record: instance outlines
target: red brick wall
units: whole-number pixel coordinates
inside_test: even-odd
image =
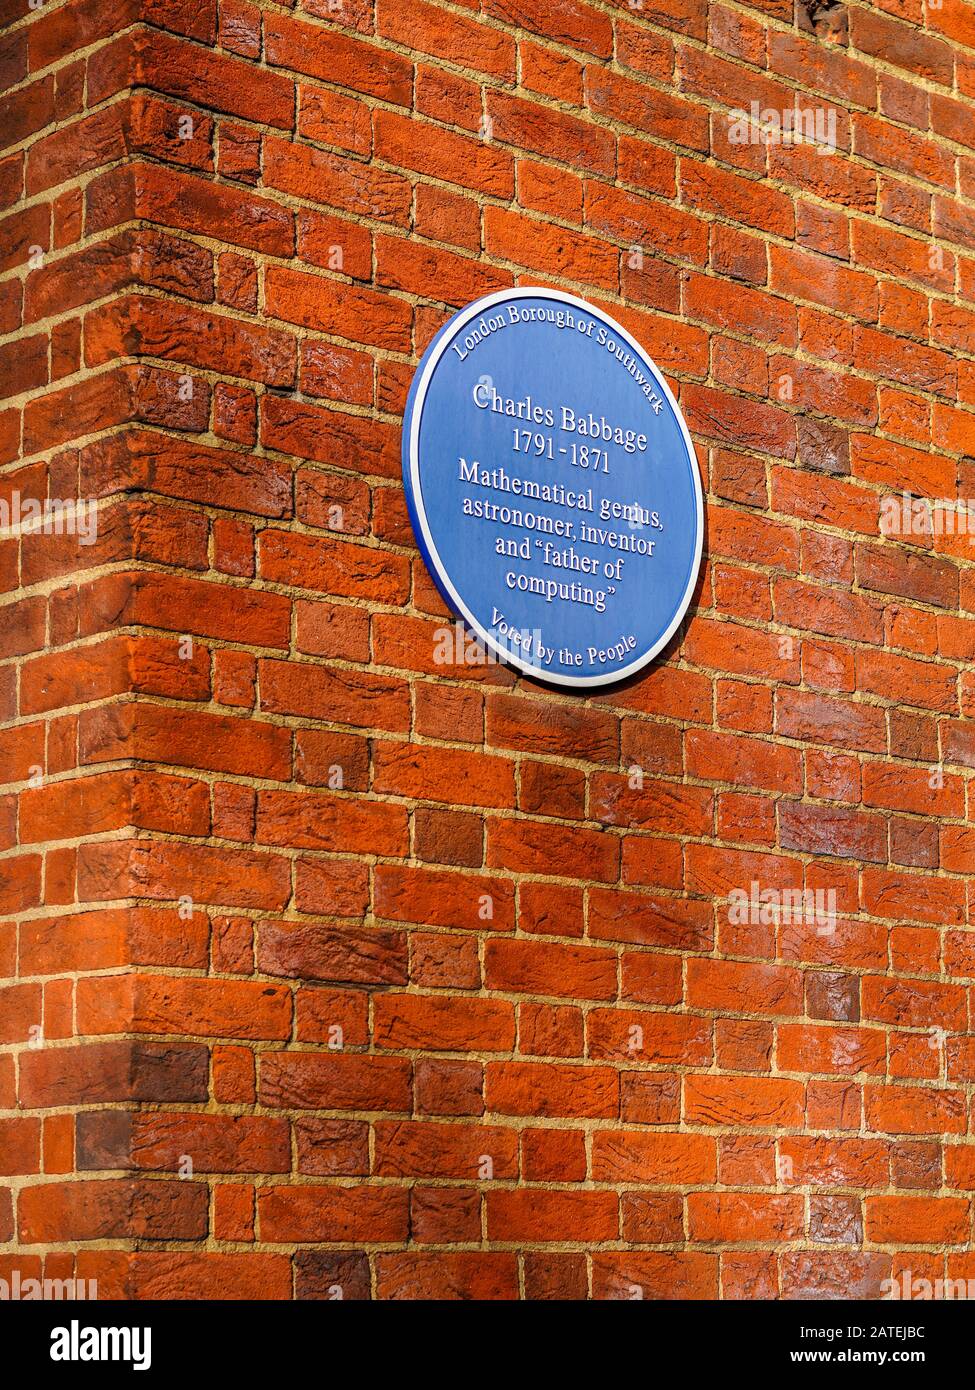
[[[13,0],[0,46],[0,330],[0,496],[99,499],[97,541],[34,533],[0,538],[0,975],[0,1260],[3,1270],[97,1277],[103,1295],[606,1297],[878,1296],[887,1277],[970,1277],[974,943],[968,898],[975,853],[975,573],[967,536],[881,534],[884,497],[975,498],[975,7],[960,0],[833,4],[810,20],[802,3],[572,0],[305,0],[301,10],[245,0]],[[696,439],[708,500],[707,560],[688,620],[664,658],[626,688],[589,698],[546,691],[501,666],[436,664],[445,613],[412,541],[399,480],[399,419],[417,357],[454,306],[510,284],[558,284],[609,309],[666,371]],[[731,139],[732,110],[833,110],[838,151]],[[730,920],[729,890],[835,890],[835,927]]]

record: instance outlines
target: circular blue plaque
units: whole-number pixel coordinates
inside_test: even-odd
[[[491,293],[460,310],[440,331],[419,363],[407,402],[402,443],[404,485],[414,533],[438,589],[489,651],[534,677],[562,686],[585,688],[615,683],[644,667],[670,640],[689,604],[699,570],[703,532],[703,498],[692,442],[676,402],[657,367],[632,336],[609,316],[575,296],[539,287]]]

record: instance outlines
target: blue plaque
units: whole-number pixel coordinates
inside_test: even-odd
[[[682,619],[694,589],[702,551],[703,498],[693,447],[682,415],[658,368],[632,336],[609,316],[573,295],[541,288],[522,288],[487,295],[458,312],[440,331],[418,365],[409,396],[403,428],[403,475],[412,526],[427,565],[443,596],[489,651],[537,679],[574,688],[605,686],[639,671],[665,646]]]

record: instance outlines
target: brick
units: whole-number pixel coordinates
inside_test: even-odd
[[[514,1015],[512,1006],[501,1001],[388,994],[376,1003],[374,1034],[377,1046],[397,1049],[416,1048],[440,1051],[463,1051],[468,1045],[479,1051],[510,1051],[514,1036]]]
[[[380,1296],[386,1299],[401,1300],[432,1298],[443,1300],[465,1299],[473,1296],[486,1299],[512,1300],[518,1296],[517,1263],[513,1255],[499,1252],[448,1252],[403,1251],[380,1254],[377,1259]]]
[[[0,540],[0,987],[3,997],[0,1241],[19,1235],[37,1274],[88,1273],[110,1298],[517,1299],[881,1298],[909,1262],[925,1277],[970,1273],[970,996],[975,974],[967,885],[975,858],[966,776],[975,763],[974,590],[964,532],[891,533],[885,499],[962,497],[971,483],[975,282],[975,25],[963,0],[850,8],[644,0],[637,13],[584,0],[380,0],[263,11],[250,0],[80,1],[27,14],[21,0],[0,50],[0,269],[3,493],[99,500],[95,544],[42,535]],[[418,358],[455,309],[486,293],[540,281],[571,285],[646,345],[682,404],[708,500],[707,555],[692,604],[670,648],[636,679],[586,695],[546,687],[481,656],[445,606],[416,547],[402,485],[400,426]],[[778,112],[794,103],[835,116],[835,151],[789,140],[736,144],[733,119],[753,103]],[[753,885],[837,897],[831,920],[735,920],[728,894]]]
[[[184,1032],[225,1037],[282,1038],[290,1034],[291,1000],[289,991],[244,981],[173,979],[153,975],[107,977],[101,986],[90,979],[82,982],[78,992],[79,1031],[99,1034],[131,1030],[150,1033]]]
[[[292,848],[355,852],[371,851],[401,857],[407,852],[406,814],[399,806],[362,800],[356,801],[327,794],[267,790],[258,793],[256,839],[258,843]]]
[[[381,171],[374,171],[356,161],[306,146],[294,146],[284,140],[270,136],[264,139],[264,180],[266,185],[305,200],[324,203],[347,213],[395,225],[405,225],[409,219],[410,189],[407,180],[401,176]]]
[[[233,244],[268,253],[291,256],[294,245],[293,214],[276,203],[228,185],[218,185],[194,175],[143,164],[131,164],[98,176],[86,188],[86,216],[91,230],[108,230],[118,220],[120,199],[129,206],[130,216],[150,219],[168,227],[189,232],[226,231]]]
[[[881,1244],[967,1244],[971,1220],[970,1203],[964,1198],[935,1198],[900,1196],[883,1197],[868,1197],[866,1204],[866,1238]]]
[[[480,756],[470,751],[426,748],[419,745],[387,743],[375,745],[373,752],[373,786],[376,791],[419,799],[448,800],[480,807],[506,807],[514,797],[514,765],[506,759]],[[437,785],[456,781],[462,792],[448,794],[446,786]]]
[[[554,270],[559,275],[613,292],[618,286],[618,257],[616,251],[606,243],[562,228],[548,228],[543,224],[534,225],[518,215],[499,208],[485,208],[484,233],[486,248],[500,259],[550,273]]]
[[[294,342],[281,332],[248,326],[223,315],[213,315],[194,307],[177,308],[155,298],[122,298],[85,316],[85,362],[96,366],[136,353],[179,360],[202,368],[231,369],[235,374],[277,386],[293,385],[296,375]]]
[[[400,168],[443,179],[467,189],[473,187],[484,193],[503,198],[510,197],[514,190],[514,165],[512,157],[505,151],[430,125],[421,141],[415,139],[415,129],[407,119],[394,112],[378,112],[374,126],[376,152],[386,162]]]
[[[374,1169],[378,1175],[386,1177],[414,1176],[476,1179],[485,1153],[491,1157],[496,1178],[512,1178],[516,1176],[518,1167],[517,1133],[513,1128],[484,1126],[473,1129],[458,1123],[380,1121],[376,1125],[376,1153]]]
[[[32,1108],[116,1101],[165,1101],[197,1103],[207,1098],[207,1051],[204,1045],[187,1043],[131,1041],[120,1039],[107,1042],[42,1049],[25,1054],[21,1083],[21,1101],[26,1106]]]
[[[593,1257],[593,1298],[619,1300],[632,1298],[634,1288],[640,1288],[643,1298],[699,1299],[716,1297],[718,1288],[718,1267],[715,1255],[694,1252],[600,1252]]]
[[[951,82],[953,66],[950,46],[940,39],[918,33],[908,26],[881,14],[866,11],[853,14],[851,22],[851,41],[860,51],[885,60],[936,82]]]
[[[286,780],[291,773],[291,753],[289,732],[276,726],[258,724],[254,721],[148,704],[117,705],[84,712],[79,723],[80,754],[83,762],[94,763],[127,757],[186,766],[200,766],[216,772],[245,772],[258,763],[271,779]],[[200,758],[200,742],[207,743],[207,758]]]
[[[512,884],[503,878],[393,865],[377,865],[375,906],[376,916],[396,921],[421,922],[439,926],[471,929],[479,922],[497,930],[511,929],[514,924],[514,896]]]
[[[409,1109],[411,1088],[409,1063],[397,1057],[368,1059],[353,1055],[343,1056],[318,1053],[270,1052],[263,1055],[260,1067],[258,1094],[262,1103],[272,1108],[405,1111]]]
[[[259,969],[269,975],[303,979],[317,979],[359,984],[405,984],[407,979],[406,941],[402,933],[382,931],[338,930],[324,926],[282,922],[262,925],[259,931],[257,960]]]
[[[409,105],[414,67],[407,59],[350,35],[330,31],[327,45],[319,42],[323,32],[318,26],[275,14],[265,23],[265,52],[268,63],[276,67],[288,68],[333,83],[337,86],[374,96],[398,105]]]
[[[616,957],[613,953],[585,947],[568,947],[538,942],[501,939],[488,942],[485,956],[485,983],[490,990],[581,998],[612,999],[617,991]]]
[[[706,1135],[617,1130],[599,1130],[593,1141],[593,1179],[598,1182],[645,1182],[649,1173],[659,1185],[697,1186],[713,1182],[717,1175],[716,1147],[713,1139]]]
[[[587,1242],[597,1242],[616,1238],[619,1228],[619,1205],[616,1193],[599,1191],[574,1192],[527,1189],[529,1190],[488,1192],[487,1201],[487,1224],[489,1238],[502,1241],[527,1240],[542,1242],[562,1241],[570,1238]]]
[[[724,1124],[756,1126],[761,1128],[796,1127],[801,1124],[803,1089],[801,1083],[775,1078],[749,1078],[746,1082],[739,1078],[696,1076],[687,1076],[684,1085],[684,1117],[690,1123],[706,1125]]]
[[[393,731],[405,730],[408,725],[409,711],[408,690],[404,682],[395,678],[360,673],[343,668],[263,660],[257,665],[262,707],[273,712],[314,718],[326,707],[342,723],[362,727],[381,726]]]
[[[266,281],[267,311],[272,316],[326,333],[334,333],[355,342],[401,350],[408,343],[412,313],[407,304],[366,290],[358,290],[342,283],[274,266],[269,272]]]
[[[508,24],[526,28],[541,37],[577,48],[596,57],[608,58],[612,51],[612,27],[609,17],[601,14],[592,7],[575,0],[546,0],[541,4],[528,4],[523,0],[488,0],[484,12]]]
[[[130,895],[162,899],[177,899],[191,880],[196,894],[212,902],[234,906],[282,909],[290,893],[290,876],[286,860],[272,855],[239,850],[222,853],[209,847],[178,844],[153,844],[147,841],[115,844],[104,842],[83,846],[79,854],[79,882],[84,892],[99,901],[117,898],[120,885],[131,889]]]
[[[695,102],[657,90],[648,85],[605,69],[590,68],[587,72],[586,103],[595,114],[607,115],[659,140],[671,141],[690,149],[703,152],[708,149],[708,126],[705,108]]]
[[[78,1169],[89,1171],[114,1169],[144,1171],[177,1171],[185,1153],[192,1152],[195,1170],[207,1172],[285,1172],[291,1165],[287,1124],[280,1120],[246,1116],[200,1116],[190,1113],[169,1112],[152,1116],[116,1110],[83,1112],[77,1116]]]
[[[402,46],[421,51],[499,78],[513,78],[515,68],[515,42],[501,30],[472,22],[457,16],[445,16],[441,10],[430,4],[406,4],[401,0],[382,0],[377,9],[377,33]]]
[[[692,1238],[710,1243],[743,1243],[761,1240],[770,1243],[784,1242],[801,1236],[804,1216],[802,1197],[788,1195],[761,1195],[725,1193],[693,1193],[688,1196],[688,1212]]]
[[[689,314],[714,326],[739,331],[743,330],[779,343],[784,347],[794,347],[797,342],[797,318],[794,306],[762,291],[736,286],[733,291],[721,278],[690,275],[685,285],[685,305]]]
[[[387,1242],[404,1241],[408,1225],[406,1189],[362,1184],[353,1187],[333,1188],[325,1186],[291,1186],[280,1184],[261,1190],[258,1199],[258,1222],[262,1238],[272,1243],[299,1243],[325,1240]]]
[[[203,1184],[167,1181],[106,1180],[99,1182],[55,1182],[29,1188],[20,1201],[18,1216],[18,1239],[27,1244],[72,1240],[137,1239],[197,1239],[205,1234],[207,1223],[207,1189]]]
[[[617,1116],[619,1103],[617,1074],[611,1068],[527,1063],[489,1062],[486,1071],[486,1095],[488,1108],[502,1114],[531,1114],[548,1117],[569,1116],[611,1118]]]
[[[493,868],[503,868],[516,872],[550,873],[559,855],[559,845],[547,822],[496,819],[488,826],[487,865]],[[619,844],[616,838],[590,830],[577,830],[566,834],[564,847],[567,851],[571,842],[571,867],[579,871],[573,876],[591,878],[606,882],[614,881],[618,872]]]

